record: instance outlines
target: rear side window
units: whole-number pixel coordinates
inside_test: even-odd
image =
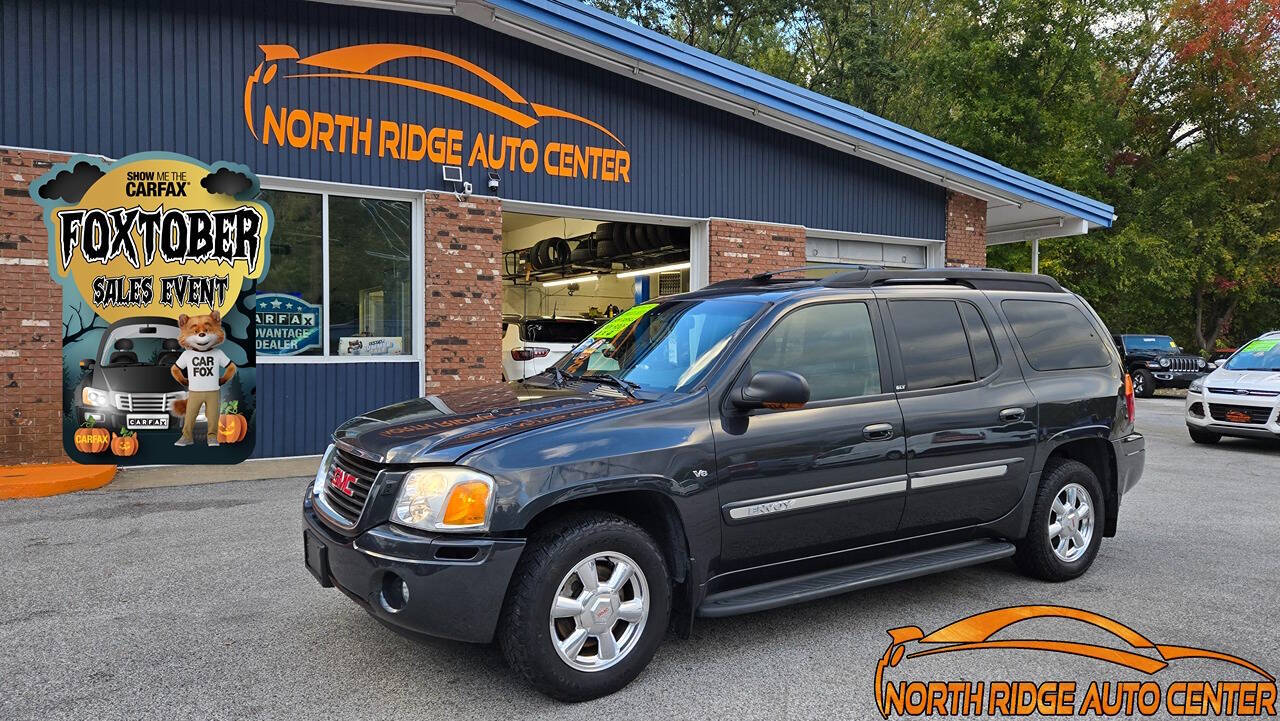
[[[897,338],[906,379],[906,390],[918,390],[956,385],[975,381],[974,361],[971,357],[968,339],[956,302],[947,300],[890,301],[890,313]]]
[[[978,379],[986,378],[997,370],[998,360],[990,332],[977,308],[969,303],[958,303],[968,335],[973,359],[975,373]]]
[[[589,321],[557,320],[531,320],[524,322],[522,330],[522,340],[532,342],[577,344],[589,335],[597,325]]]
[[[1001,306],[1030,365],[1040,371],[1102,367],[1110,364],[1111,359],[1102,339],[1093,325],[1079,309],[1069,303],[1032,300],[1004,300]]]

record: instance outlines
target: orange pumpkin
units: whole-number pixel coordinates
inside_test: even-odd
[[[111,451],[114,455],[123,457],[135,455],[139,448],[138,436],[130,430],[125,429],[118,435],[113,435],[111,443]]]
[[[101,453],[109,447],[111,440],[111,433],[106,427],[95,427],[93,420],[85,421],[83,426],[75,431],[73,439],[74,445],[77,450],[86,453]]]
[[[219,443],[237,443],[244,439],[247,433],[247,418],[238,412],[238,401],[230,401],[222,404],[218,422],[218,430],[217,434]]]

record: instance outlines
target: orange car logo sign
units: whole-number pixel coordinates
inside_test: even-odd
[[[1152,715],[1158,712],[1174,715],[1275,715],[1276,691],[1275,677],[1248,660],[1213,650],[1154,642],[1129,627],[1099,614],[1063,606],[1034,605],[1003,608],[973,615],[927,634],[914,625],[890,629],[891,643],[876,665],[874,693],[879,712],[884,716],[960,716],[1045,714],[1050,715]],[[1183,659],[1206,659],[1223,663],[1248,677],[1243,681],[1175,681],[1163,687],[1156,681],[1093,681],[1081,690],[1074,681],[1013,681],[903,680],[895,682],[887,678],[888,670],[902,667],[904,661],[927,656],[999,649],[1033,650],[1093,659],[1153,676]],[[1059,618],[1085,622],[1118,638],[1127,649],[1067,640],[1004,638],[1006,630],[1024,620]],[[908,651],[908,644],[921,644],[918,650]]]
[[[259,44],[264,58],[245,79],[243,102],[244,121],[250,134],[262,144],[318,152],[371,156],[415,162],[426,160],[440,165],[463,165],[493,170],[627,183],[631,182],[631,156],[622,140],[603,124],[570,111],[530,100],[493,73],[463,58],[428,47],[403,44],[381,43],[341,47],[303,57],[289,44]],[[342,114],[323,109],[275,106],[255,100],[255,92],[279,79],[308,81],[321,80],[407,88],[472,107],[508,122],[515,133],[549,121],[587,126],[599,139],[598,144],[581,145],[561,142],[539,143],[532,138],[496,133],[467,133],[463,128],[435,127],[394,119]],[[489,91],[487,96],[447,86],[378,72],[379,67],[402,59],[419,59],[451,65],[480,80]],[[289,61],[294,70],[280,70]]]

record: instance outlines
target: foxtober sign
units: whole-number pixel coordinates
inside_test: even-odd
[[[264,145],[335,154],[356,155],[524,173],[622,183],[631,183],[631,157],[623,142],[602,124],[573,112],[527,100],[519,92],[488,71],[460,57],[427,47],[401,44],[371,44],[342,47],[301,58],[293,46],[260,44],[264,59],[246,79],[244,94],[244,118],[249,131]],[[254,97],[279,78],[285,81],[329,79],[405,87],[466,104],[508,121],[516,128],[529,129],[549,119],[587,126],[601,139],[599,144],[581,144],[553,141],[544,143],[514,134],[471,132],[463,128],[433,126],[404,120],[338,113],[330,109],[293,107],[256,102]],[[372,71],[380,65],[407,58],[421,58],[450,64],[473,75],[502,99],[497,100],[455,88]]]

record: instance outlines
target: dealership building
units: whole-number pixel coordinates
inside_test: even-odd
[[[438,390],[498,381],[503,377],[503,336],[516,317],[604,318],[643,300],[749,274],[813,264],[870,264],[905,268],[985,264],[987,245],[1081,234],[1112,224],[1112,207],[1041,181],[847,105],[718,58],[571,0],[388,0],[180,3],[145,0],[95,3],[66,0],[5,0],[0,6],[0,271],[1,464],[62,461],[62,338],[76,330],[47,266],[47,233],[27,187],[53,165],[79,153],[114,159],[153,149],[245,164],[259,175],[276,219],[269,276],[258,285],[259,297],[314,320],[305,330],[259,322],[256,455],[271,457],[317,454],[337,423],[364,410]]]

